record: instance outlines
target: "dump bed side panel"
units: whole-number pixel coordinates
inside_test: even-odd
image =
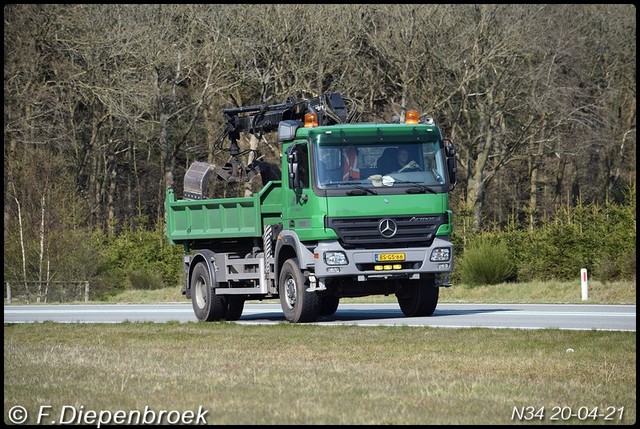
[[[270,201],[278,200],[280,189],[280,182],[271,182],[260,192],[250,197],[194,200],[176,200],[172,189],[167,190],[165,204],[165,231],[168,239],[175,244],[202,239],[230,239],[262,236],[262,204],[266,203],[264,216],[268,217],[274,215],[268,212],[278,213],[280,209],[279,205]]]

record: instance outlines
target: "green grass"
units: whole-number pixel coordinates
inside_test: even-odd
[[[327,326],[281,324],[252,326],[229,323],[192,323],[57,324],[53,323],[4,325],[4,391],[5,423],[8,410],[17,405],[25,407],[33,424],[41,406],[51,406],[47,411],[55,418],[65,405],[86,411],[174,410],[180,412],[205,408],[207,424],[512,424],[513,410],[529,407],[546,410],[545,418],[529,422],[549,424],[553,407],[623,408],[623,419],[581,421],[576,417],[556,423],[632,424],[636,419],[636,332],[535,330],[449,329],[440,328]]]
[[[636,304],[636,285],[635,281],[609,282],[589,281],[588,286],[588,301],[582,301],[581,288],[580,282],[552,282],[506,283],[494,285],[470,287],[465,285],[455,285],[449,288],[441,288],[439,303],[579,303],[602,304]],[[173,302],[186,302],[186,298],[180,294],[180,287],[155,290],[130,290],[110,298],[107,302],[140,303]],[[358,298],[345,298],[340,302],[370,302],[374,303],[387,302],[393,303],[398,302],[393,294],[389,296],[373,296]],[[277,303],[277,300],[264,300],[265,303]],[[256,303],[261,301],[248,301]]]
[[[464,286],[455,286],[441,290],[440,302],[472,303],[476,302],[483,303],[576,303],[603,304],[636,304],[636,285],[635,281],[611,282],[588,281],[588,301],[582,301],[581,285],[579,281],[573,282],[559,282],[555,281],[524,283],[507,283],[472,287]]]

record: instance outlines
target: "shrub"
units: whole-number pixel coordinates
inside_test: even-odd
[[[636,252],[635,249],[619,256],[612,260],[611,256],[608,255],[599,261],[594,271],[594,277],[603,282],[620,280],[621,279],[635,279],[636,267]]]
[[[128,273],[128,280],[132,289],[139,289],[152,290],[161,289],[165,287],[162,278],[157,274],[149,271],[145,269],[136,269],[138,270],[133,270]]]
[[[497,284],[514,279],[515,271],[515,267],[512,256],[505,242],[499,239],[486,236],[480,236],[469,244],[460,263],[460,275],[463,283],[470,286]]]
[[[101,246],[105,261],[105,271],[117,273],[125,277],[132,288],[150,289],[160,287],[175,286],[180,284],[181,270],[182,247],[169,245],[162,229],[158,228],[150,231],[124,232],[115,237],[105,238],[105,242]],[[164,286],[156,286],[158,282]]]

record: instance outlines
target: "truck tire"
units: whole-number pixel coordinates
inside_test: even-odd
[[[224,318],[227,308],[227,303],[225,297],[214,294],[213,286],[209,272],[205,263],[199,261],[196,265],[191,275],[190,284],[193,310],[196,316],[199,321],[218,321]]]
[[[296,257],[285,261],[279,277],[279,295],[282,309],[287,320],[293,323],[299,323],[312,322],[316,321],[320,313],[320,297],[314,292],[307,292],[308,282],[298,266],[298,261]]]
[[[227,307],[225,316],[225,320],[230,321],[234,321],[240,319],[243,311],[245,301],[244,297],[240,296],[229,295],[226,299],[227,299]]]
[[[406,317],[418,317],[431,316],[435,310],[438,302],[439,294],[439,288],[434,286],[432,282],[426,284],[416,281],[407,281],[401,290],[396,295],[398,302],[403,313]]]
[[[321,298],[320,312],[320,316],[329,316],[335,314],[339,305],[339,301],[340,301],[339,297],[332,295],[328,295]]]

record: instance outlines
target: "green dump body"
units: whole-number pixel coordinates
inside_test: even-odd
[[[261,237],[263,233],[263,224],[274,224],[280,222],[282,213],[281,182],[277,181],[270,181],[259,192],[250,197],[192,200],[182,200],[176,201],[173,189],[167,189],[165,203],[165,228],[166,236],[172,244],[187,244],[196,240],[229,239]]]

